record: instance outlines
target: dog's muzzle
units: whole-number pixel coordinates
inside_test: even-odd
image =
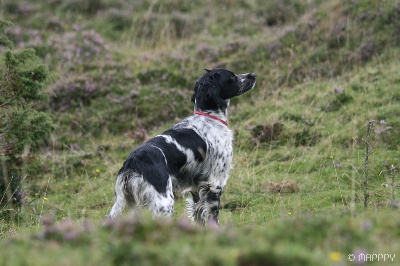
[[[241,74],[237,75],[239,82],[239,86],[240,88],[238,96],[250,90],[255,87],[256,81],[256,74],[254,73],[248,73],[244,74]]]

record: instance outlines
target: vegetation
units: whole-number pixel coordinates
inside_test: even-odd
[[[29,150],[34,150],[48,137],[53,125],[49,114],[35,110],[33,103],[43,98],[39,92],[45,88],[45,83],[48,73],[44,65],[37,62],[34,49],[24,49],[17,52],[6,50],[2,59],[0,67],[0,115],[1,119],[0,126],[0,151],[1,159],[0,163],[2,170],[0,173],[0,194],[2,195],[0,203],[2,210],[0,217],[5,220],[9,219],[7,211],[21,206],[25,192],[21,190],[20,183],[27,177],[23,175],[23,168],[25,163],[33,157]],[[9,24],[0,20],[0,43],[8,48],[13,47],[13,43],[4,34],[5,25]],[[12,210],[9,215],[12,217],[14,213]]]
[[[10,265],[35,264],[137,264],[220,265],[339,265],[365,262],[348,260],[348,254],[395,254],[399,249],[400,223],[399,216],[400,112],[399,69],[400,45],[400,5],[399,1],[337,0],[323,1],[317,0],[141,1],[110,0],[22,1],[4,0],[1,4],[0,17],[11,22],[0,36],[2,93],[7,55],[12,55],[18,73],[43,73],[34,84],[29,83],[22,92],[35,91],[35,95],[11,107],[30,114],[22,117],[36,126],[30,115],[43,114],[46,127],[31,127],[28,136],[16,127],[14,141],[19,162],[9,164],[17,167],[20,174],[8,173],[9,177],[27,176],[19,186],[25,193],[18,206],[6,206],[1,209],[0,234],[3,239],[0,257]],[[169,127],[192,112],[191,96],[195,80],[203,73],[202,68],[225,67],[239,73],[254,72],[258,75],[256,88],[241,98],[233,100],[229,111],[230,128],[235,132],[234,168],[223,196],[220,228],[201,228],[186,221],[182,201],[177,202],[177,215],[171,220],[153,220],[146,215],[127,217],[100,227],[113,202],[113,184],[116,174],[130,151],[144,140]],[[15,119],[2,119],[1,132],[9,125],[22,125]],[[30,147],[29,160],[21,157],[28,142]],[[9,100],[0,95],[0,112]],[[50,82],[42,62],[53,74]],[[52,127],[50,116],[56,125],[49,137]],[[11,158],[1,154],[3,163]],[[46,130],[37,135],[37,128]]]

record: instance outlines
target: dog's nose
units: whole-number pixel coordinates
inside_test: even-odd
[[[251,79],[256,79],[256,74],[254,73],[250,73],[248,74],[247,74],[246,78]]]

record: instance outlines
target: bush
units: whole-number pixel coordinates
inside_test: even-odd
[[[35,104],[44,99],[43,95],[40,93],[45,87],[45,83],[49,73],[45,66],[39,62],[33,49],[24,49],[19,51],[11,50],[14,45],[4,34],[5,27],[11,23],[0,21],[0,45],[3,45],[0,61],[0,132],[0,144],[1,165],[2,171],[0,171],[0,194],[2,197],[0,204],[3,207],[7,205],[9,210],[20,206],[25,193],[21,191],[20,183],[23,178],[22,170],[23,164],[33,159],[30,150],[36,149],[40,144],[46,140],[53,127],[53,123],[49,114],[35,110]]]

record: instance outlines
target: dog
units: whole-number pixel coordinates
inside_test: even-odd
[[[191,194],[186,200],[186,210],[189,218],[203,225],[207,223],[219,225],[220,197],[229,177],[229,172],[232,167],[232,146],[233,134],[228,127],[227,114],[230,99],[253,89],[256,83],[256,77],[255,73],[236,74],[226,69],[219,68],[211,70],[205,69],[206,73],[196,81],[192,98],[194,105],[194,114],[186,118],[168,130],[144,143],[131,152],[118,173],[115,185],[115,202],[108,217],[112,219],[120,215],[126,206],[130,207],[134,210],[145,208],[149,209],[154,216],[162,214],[170,217],[174,212],[174,202],[176,193]]]

